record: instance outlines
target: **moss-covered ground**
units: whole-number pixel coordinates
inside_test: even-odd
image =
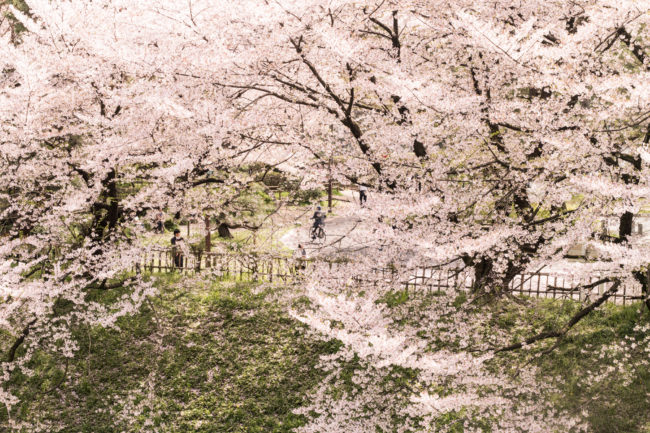
[[[584,416],[589,425],[590,433],[650,433],[650,349],[647,345],[648,331],[642,328],[650,322],[650,313],[640,302],[629,306],[607,304],[592,313],[572,329],[554,350],[547,352],[556,343],[553,339],[524,350],[499,356],[492,362],[509,369],[511,374],[516,375],[518,370],[529,365],[538,366],[537,381],[552,383],[557,390],[551,397],[555,407],[565,410],[572,414]],[[494,326],[512,333],[512,341],[520,341],[536,332],[561,328],[578,310],[580,305],[572,301],[540,300],[526,306],[513,303],[500,307],[500,313],[495,316]]]

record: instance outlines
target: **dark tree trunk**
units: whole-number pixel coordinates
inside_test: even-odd
[[[520,274],[525,267],[524,264],[529,261],[527,260],[523,261],[519,261],[516,265],[511,262],[508,266],[508,268],[504,276],[499,283],[499,287],[502,293],[507,291],[509,287],[511,282],[515,279],[516,276]]]
[[[116,174],[114,170],[112,170],[107,190],[108,190],[109,205],[108,216],[108,225],[109,229],[113,229],[117,226],[119,215],[119,206],[117,186]]]
[[[641,284],[642,295],[644,299],[643,300],[646,307],[650,310],[650,264],[645,272],[639,271],[633,271],[633,275],[636,280]]]
[[[515,278],[525,267],[525,263],[529,262],[525,258],[520,261],[510,262],[504,273],[496,273],[494,269],[494,264],[492,258],[484,257],[475,258],[465,257],[463,260],[466,266],[474,268],[474,280],[472,284],[471,292],[476,298],[491,299],[495,299],[505,294],[508,290],[511,283]]]
[[[227,238],[229,239],[233,237],[230,231],[230,227],[225,223],[220,223],[218,226],[218,233],[219,237],[223,238]]]
[[[101,200],[93,204],[92,209],[94,216],[91,226],[90,235],[94,240],[101,241],[107,236],[108,232],[114,230],[117,226],[120,217],[121,211],[119,206],[117,184],[117,173],[113,168],[102,181],[103,190],[101,196]]]
[[[487,258],[481,258],[478,262],[473,265],[475,276],[474,282],[472,286],[472,293],[477,294],[488,291],[492,288],[494,281],[493,268],[493,264],[491,259]]]
[[[332,160],[330,157],[329,166],[329,176],[327,188],[328,200],[328,213],[331,214],[332,212],[332,197],[333,193],[332,176],[332,170],[331,168]]]
[[[649,311],[650,311],[650,265],[645,275],[645,284],[643,284],[642,288],[642,292],[644,296],[645,297],[644,302]]]
[[[633,220],[633,213],[629,212],[625,212],[619,219],[619,242],[623,242],[623,241],[627,240],[628,236],[632,234]]]

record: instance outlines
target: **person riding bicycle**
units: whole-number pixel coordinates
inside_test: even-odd
[[[317,206],[316,210],[314,214],[310,219],[314,219],[314,223],[312,227],[312,231],[314,232],[320,227],[322,228],[324,225],[324,219],[326,218],[326,214],[322,211],[320,206]]]

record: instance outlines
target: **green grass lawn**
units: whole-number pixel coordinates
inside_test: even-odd
[[[540,385],[551,384],[553,388],[543,395],[556,409],[586,421],[589,433],[650,433],[650,346],[647,339],[649,330],[642,329],[650,324],[650,314],[644,305],[637,303],[627,306],[605,304],[574,326],[560,345],[549,353],[542,353],[556,342],[550,339],[520,350],[498,354],[486,366],[490,372],[505,372],[516,384],[522,371],[535,371],[536,380]],[[430,351],[447,350],[455,352],[490,340],[490,336],[506,334],[510,340],[504,344],[519,342],[540,332],[562,328],[581,307],[577,301],[545,299],[520,298],[516,301],[504,299],[476,309],[466,320],[478,329],[469,342],[463,342],[460,333],[453,332],[453,322],[447,328],[444,316],[438,323],[451,331],[447,334],[432,333],[424,325],[416,335],[428,341]],[[430,309],[438,302],[449,302],[457,309],[471,308],[468,298],[461,294],[454,300],[447,299],[439,293],[423,295],[403,290],[389,292],[378,301],[389,307],[396,323],[418,328]]]
[[[303,417],[292,414],[292,409],[301,406],[306,393],[322,380],[323,372],[315,367],[320,355],[338,351],[338,341],[322,341],[308,335],[304,326],[288,317],[281,307],[267,298],[272,292],[256,293],[256,287],[250,284],[218,283],[189,284],[172,274],[160,284],[160,294],[137,315],[120,319],[118,329],[77,329],[80,351],[68,362],[41,353],[31,367],[35,370],[34,378],[12,377],[12,386],[23,401],[12,409],[12,418],[31,423],[21,431],[32,431],[36,422],[46,426],[45,431],[86,432],[287,432],[304,422]],[[0,411],[0,426],[7,422],[7,414],[3,407]]]
[[[308,421],[292,410],[309,405],[309,396],[324,380],[327,373],[318,368],[320,356],[339,351],[340,341],[319,339],[286,313],[288,307],[281,301],[284,288],[265,288],[251,283],[215,282],[174,274],[159,276],[159,292],[134,316],[121,318],[116,329],[79,327],[74,330],[80,347],[74,358],[67,360],[38,352],[30,366],[35,373],[31,378],[16,374],[10,379],[10,387],[22,401],[12,409],[11,419],[24,425],[10,430],[6,409],[0,407],[0,431],[47,432],[289,432]],[[487,367],[510,374],[515,381],[520,368],[536,368],[537,382],[555,385],[545,396],[558,409],[583,418],[593,433],[650,433],[650,372],[647,343],[629,351],[613,350],[622,341],[641,341],[647,334],[637,326],[650,323],[650,313],[637,306],[606,305],[578,324],[556,350],[536,358],[551,342],[495,357]],[[553,329],[565,323],[580,307],[574,301],[528,300],[522,303],[504,300],[476,310],[476,319],[486,335],[506,331],[515,342],[542,330]],[[468,308],[465,297],[445,301],[441,292],[415,297],[408,291],[390,292],[382,299],[397,322],[419,327],[420,316],[439,302],[451,302],[457,308]],[[410,389],[418,390],[418,371],[391,365],[379,377],[385,402],[408,402]],[[462,419],[477,425],[487,433],[499,424],[497,419],[481,418],[469,408],[440,414],[432,428],[454,425],[453,432],[464,433]],[[342,364],[335,383],[330,386],[333,399],[363,391],[351,378],[356,370],[368,367],[355,356]],[[425,326],[416,334],[429,342],[428,350],[462,350],[463,344],[428,333]],[[95,300],[122,295],[119,290],[95,294]],[[0,336],[0,344],[4,349],[12,340],[8,335]],[[492,319],[482,321],[487,308]],[[454,390],[438,389],[441,396]]]
[[[551,340],[528,349],[499,356],[492,361],[501,368],[508,366],[513,376],[529,362],[538,369],[537,378],[541,383],[551,382],[557,390],[550,397],[556,407],[577,415],[583,414],[592,433],[649,433],[650,427],[650,348],[629,343],[641,342],[648,334],[637,326],[650,323],[650,315],[645,307],[638,303],[631,306],[622,306],[607,304],[589,315],[571,330],[562,344],[548,354],[541,353],[556,340]],[[497,314],[492,324],[495,328],[508,330],[513,336],[513,341],[520,341],[533,334],[533,330],[547,330],[560,328],[579,309],[579,305],[572,301],[538,300],[526,308],[512,302]],[[616,349],[622,342],[627,342],[625,350]]]

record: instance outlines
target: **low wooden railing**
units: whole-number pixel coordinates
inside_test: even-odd
[[[207,271],[214,275],[225,278],[231,278],[239,280],[258,280],[263,279],[267,281],[281,280],[286,281],[293,280],[304,263],[287,257],[275,257],[263,256],[259,257],[251,255],[208,252],[194,252],[187,254],[171,249],[154,249],[146,251],[138,268],[147,272],[181,272],[185,273]]]
[[[218,278],[244,281],[295,282],[315,260],[304,260],[287,257],[259,256],[243,254],[204,252],[181,253],[181,260],[174,262],[174,249],[157,248],[145,252],[137,270],[147,272],[198,272],[205,271]],[[596,282],[604,276],[592,275],[586,281],[563,275],[538,272],[516,275],[508,287],[508,293],[538,298],[570,299],[582,302],[592,300],[606,292],[613,283],[609,282],[596,285],[589,289],[579,289],[584,285]],[[469,269],[429,267],[416,268],[412,275],[405,279],[397,280],[398,272],[394,269],[383,268],[373,269],[374,280],[363,281],[357,280],[359,284],[380,279],[385,282],[393,282],[401,289],[417,292],[456,291],[468,291],[474,286],[474,277]],[[625,304],[643,299],[642,294],[623,285],[621,289],[610,297],[609,302]],[[332,275],[340,275],[345,278],[345,271],[335,269],[339,265],[335,262],[328,262]]]

